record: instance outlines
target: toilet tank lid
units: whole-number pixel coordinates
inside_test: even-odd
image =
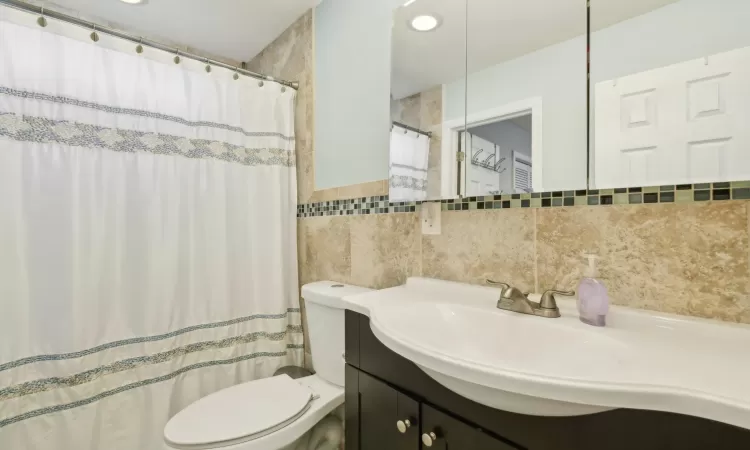
[[[341,300],[343,297],[372,291],[372,289],[340,283],[332,281],[322,281],[307,284],[302,287],[302,296],[306,302],[313,303],[334,308],[344,309],[345,305]]]

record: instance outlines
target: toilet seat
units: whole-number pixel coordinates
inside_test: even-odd
[[[316,397],[312,389],[294,380],[287,375],[280,375],[233,386],[214,393],[198,400],[181,411],[168,422],[164,430],[164,439],[171,448],[193,450],[218,448],[258,439],[282,429],[305,414]]]

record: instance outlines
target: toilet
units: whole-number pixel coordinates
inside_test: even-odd
[[[339,429],[326,430],[327,423],[323,419],[344,402],[345,363],[344,358],[345,317],[342,297],[370,291],[369,289],[327,281],[307,284],[302,289],[302,296],[305,300],[309,337],[315,374],[296,379],[284,374],[240,384],[221,390],[202,398],[183,409],[170,419],[164,429],[164,450],[196,450],[211,449],[234,450],[304,450],[319,448],[339,448],[339,442],[329,442],[342,439],[343,435]],[[328,445],[321,445],[326,438]]]

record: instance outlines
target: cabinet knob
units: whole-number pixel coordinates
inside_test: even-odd
[[[434,432],[429,432],[431,433],[424,433],[422,436],[422,443],[427,447],[431,447],[436,439],[438,438]]]
[[[397,423],[397,428],[400,433],[406,433],[407,429],[411,427],[411,423],[409,419],[405,419],[407,420],[399,420]]]

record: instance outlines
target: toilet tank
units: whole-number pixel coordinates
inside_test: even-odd
[[[345,370],[344,350],[345,346],[345,310],[341,299],[346,296],[372,291],[370,289],[328,281],[323,281],[303,285],[302,290],[302,296],[304,300],[307,320],[307,329],[309,337],[313,368],[318,376],[333,384],[344,386]]]

